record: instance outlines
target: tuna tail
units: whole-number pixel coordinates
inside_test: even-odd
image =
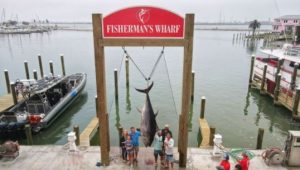
[[[139,92],[148,94],[151,89],[153,86],[153,81],[150,86],[149,86],[145,89],[140,89],[134,88]]]

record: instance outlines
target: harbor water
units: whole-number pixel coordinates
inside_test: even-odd
[[[300,130],[300,122],[292,120],[291,112],[284,108],[274,106],[271,97],[262,96],[255,90],[248,91],[248,84],[251,55],[256,53],[263,42],[250,43],[241,39],[233,41],[233,35],[238,32],[222,31],[196,30],[194,36],[193,70],[195,71],[195,100],[191,108],[189,124],[189,147],[197,147],[198,143],[200,103],[201,96],[205,96],[207,100],[205,117],[209,124],[216,127],[216,132],[223,135],[223,145],[229,147],[255,148],[258,128],[265,128],[263,147],[275,146],[282,147],[289,129]],[[95,100],[96,90],[93,36],[91,31],[61,31],[57,30],[48,33],[23,35],[0,35],[0,70],[8,69],[11,81],[25,78],[24,60],[28,61],[31,72],[35,69],[39,71],[37,54],[41,54],[45,73],[50,73],[49,60],[54,61],[54,74],[62,74],[60,62],[60,54],[63,53],[65,58],[66,73],[85,72],[88,76],[87,84],[80,98],[73,103],[49,128],[34,136],[34,144],[65,144],[67,140],[67,133],[72,130],[73,125],[79,125],[81,132],[95,115]],[[130,87],[126,89],[124,55],[121,47],[107,47],[105,50],[107,90],[107,99],[109,116],[111,145],[118,146],[118,134],[117,127],[121,126],[128,130],[131,126],[139,127],[141,116],[137,109],[142,107],[145,101],[145,95],[136,91],[135,88],[145,88],[147,83],[134,65],[130,61]],[[183,49],[175,47],[165,47],[164,55],[159,62],[151,79],[154,83],[154,87],[150,92],[150,97],[154,110],[158,112],[157,121],[160,128],[169,123],[177,144],[178,134],[178,118],[180,114],[183,58]],[[150,75],[152,69],[163,47],[129,47],[125,48],[138,66],[146,76]],[[119,69],[119,99],[117,103],[114,98],[114,69]],[[0,77],[0,95],[4,95],[6,91],[4,73]],[[93,144],[97,144],[95,138]],[[26,143],[24,139],[21,143]],[[90,24],[86,27],[91,28]],[[248,28],[244,26],[237,26]]]

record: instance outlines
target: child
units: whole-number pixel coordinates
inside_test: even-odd
[[[171,167],[173,170],[173,153],[174,139],[173,141],[172,137],[170,133],[167,133],[166,138],[164,142],[165,149],[166,159],[166,163],[165,168],[168,168],[169,167],[169,163],[171,163]]]
[[[131,139],[131,138],[128,134],[127,139],[125,142],[125,145],[128,158],[128,162],[129,160],[128,164],[132,166],[130,167],[133,167],[133,157],[134,153],[133,146]]]

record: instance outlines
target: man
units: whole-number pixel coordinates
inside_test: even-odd
[[[223,160],[221,161],[220,166],[223,167],[224,170],[230,170],[230,168],[229,155],[226,153],[225,152]]]
[[[248,170],[249,168],[249,163],[250,165],[249,160],[249,158],[247,154],[245,153],[247,152],[244,152],[242,153],[243,159],[239,161],[239,163],[241,167],[242,170]]]
[[[154,153],[155,161],[155,165],[157,165],[157,163],[158,155],[159,155],[161,160],[161,164],[163,164],[163,156],[162,149],[163,143],[161,133],[160,129],[159,131],[158,129],[156,135],[155,133],[154,142]]]
[[[130,129],[131,131],[130,136],[132,141],[134,154],[134,161],[137,161],[137,159],[139,148],[139,138],[141,135],[142,134],[138,131],[137,131],[135,127],[131,127]]]

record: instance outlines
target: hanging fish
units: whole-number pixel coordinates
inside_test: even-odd
[[[151,146],[152,143],[155,135],[156,131],[158,128],[156,121],[156,117],[158,113],[158,111],[155,115],[154,113],[150,99],[149,94],[149,92],[153,86],[153,81],[152,84],[145,89],[135,89],[139,92],[144,93],[146,94],[146,98],[145,103],[141,111],[140,109],[139,111],[141,114],[141,122],[140,126],[143,142],[146,147]]]

